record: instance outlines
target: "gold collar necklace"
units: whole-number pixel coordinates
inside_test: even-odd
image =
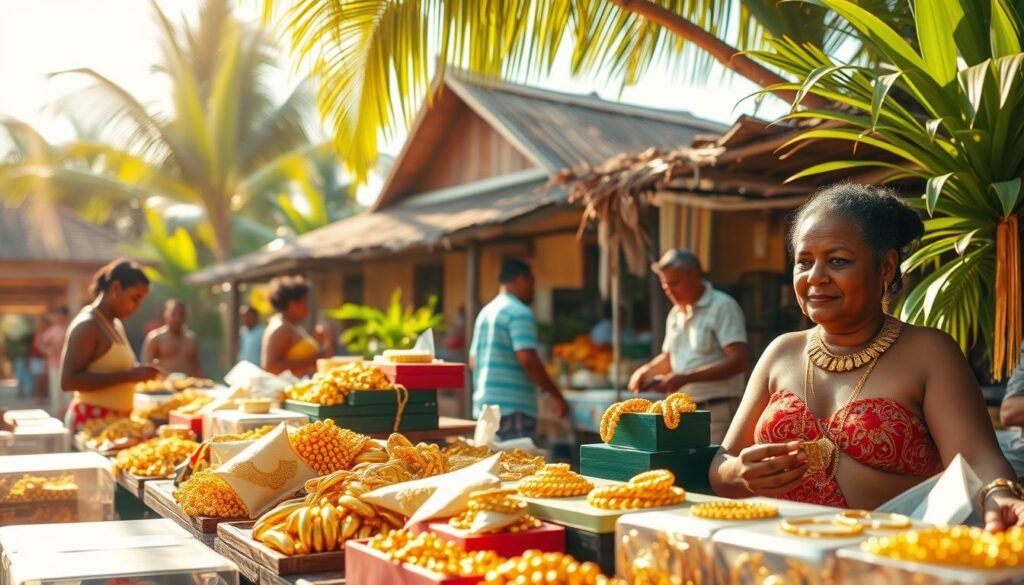
[[[871,363],[889,349],[899,336],[904,323],[893,317],[886,314],[880,331],[866,348],[856,353],[841,356],[834,354],[827,349],[822,337],[822,329],[820,324],[812,334],[807,347],[807,353],[809,360],[817,367],[832,372],[848,372]]]

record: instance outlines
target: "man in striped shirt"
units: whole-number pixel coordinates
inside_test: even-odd
[[[535,435],[537,425],[537,386],[552,396],[558,417],[566,417],[568,410],[568,404],[548,374],[537,352],[537,327],[529,305],[534,298],[535,284],[532,272],[528,265],[518,260],[509,260],[502,265],[499,275],[501,290],[497,297],[482,309],[476,319],[470,354],[470,364],[474,376],[473,415],[478,418],[484,405],[499,405],[502,415],[501,424],[498,434],[504,440]]]

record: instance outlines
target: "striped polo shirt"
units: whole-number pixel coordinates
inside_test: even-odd
[[[470,354],[475,363],[474,378],[473,409],[474,418],[479,417],[483,405],[499,405],[503,416],[518,412],[531,416],[537,417],[537,403],[536,388],[518,362],[516,351],[537,348],[537,331],[535,319],[530,308],[511,294],[501,293],[481,310],[476,320]]]

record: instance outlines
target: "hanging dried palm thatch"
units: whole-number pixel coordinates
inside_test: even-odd
[[[606,252],[615,239],[619,242],[630,273],[640,276],[646,273],[650,240],[641,222],[641,210],[652,193],[671,181],[674,176],[690,172],[699,176],[699,168],[712,163],[725,149],[716,145],[697,148],[683,147],[669,151],[651,149],[635,154],[621,154],[597,166],[584,165],[576,169],[565,170],[551,179],[548,186],[564,185],[569,187],[569,203],[584,205],[584,211],[579,230],[580,236],[591,222],[596,222],[601,227],[598,231],[599,244]]]

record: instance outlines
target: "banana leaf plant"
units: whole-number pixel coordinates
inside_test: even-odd
[[[347,303],[339,309],[327,312],[328,316],[338,320],[354,322],[342,333],[341,340],[350,352],[367,357],[371,357],[386,349],[407,349],[412,347],[420,334],[430,329],[442,330],[444,322],[444,315],[436,313],[438,301],[437,296],[431,296],[426,306],[415,308],[411,305],[403,307],[401,299],[402,289],[396,289],[392,294],[389,305],[385,311],[371,306]]]
[[[920,277],[899,306],[900,317],[910,322],[939,328],[952,335],[964,350],[981,339],[990,353],[992,376],[998,380],[1018,363],[1021,344],[1021,270],[1019,217],[1024,166],[1024,24],[1020,0],[914,0],[912,4],[916,29],[916,45],[868,11],[848,0],[814,0],[847,20],[885,64],[874,68],[836,61],[815,46],[782,39],[771,41],[771,50],[752,53],[755,59],[803,81],[781,86],[801,94],[814,94],[840,104],[838,109],[793,109],[788,118],[824,120],[792,141],[843,140],[852,142],[851,155],[858,145],[869,145],[893,156],[891,161],[856,159],[825,162],[804,170],[790,179],[826,172],[874,166],[890,172],[886,180],[917,179],[924,191],[912,202],[928,215],[922,246],[904,263],[904,270]]]

